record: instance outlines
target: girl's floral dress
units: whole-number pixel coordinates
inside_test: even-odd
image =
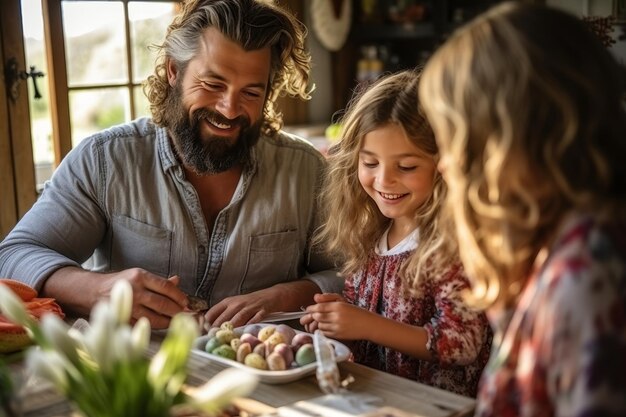
[[[583,215],[575,215],[563,227],[546,260],[528,282],[515,309],[511,311],[489,312],[495,333],[492,355],[481,382],[477,416],[522,417],[562,416],[575,417],[608,416],[626,416],[626,225],[602,225]]]
[[[486,316],[469,308],[463,301],[461,293],[468,288],[469,284],[459,265],[453,266],[441,276],[422,281],[415,296],[407,294],[398,272],[402,264],[414,248],[415,243],[408,250],[372,253],[366,266],[363,270],[347,278],[343,295],[348,302],[393,320],[425,328],[428,334],[428,348],[436,360],[424,361],[367,341],[358,341],[351,344],[355,362],[374,368],[467,396],[475,397],[480,374],[488,360],[491,337],[491,333]],[[383,237],[386,243],[386,233]]]

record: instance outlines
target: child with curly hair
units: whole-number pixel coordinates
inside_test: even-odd
[[[485,315],[468,307],[462,296],[470,287],[457,256],[450,255],[444,267],[432,267],[428,260],[444,243],[439,232],[441,205],[446,193],[445,184],[437,170],[438,151],[432,130],[421,112],[418,97],[419,71],[404,71],[383,78],[352,100],[342,123],[342,138],[330,151],[328,176],[322,194],[326,222],[317,236],[319,242],[325,242],[329,253],[341,254],[346,282],[343,294],[318,294],[314,305],[307,307],[308,315],[300,320],[310,330],[318,327],[326,336],[346,341],[351,345],[356,362],[464,395],[474,396],[480,374],[487,360],[491,335]]]
[[[485,307],[495,332],[492,356],[481,379],[477,416],[535,417],[562,416],[625,416],[626,412],[626,116],[622,99],[624,88],[623,70],[594,34],[578,18],[553,8],[513,1],[496,7],[459,30],[437,51],[426,66],[419,92],[441,152],[440,168],[449,187],[448,208],[454,219],[462,262],[473,284],[475,302]]]

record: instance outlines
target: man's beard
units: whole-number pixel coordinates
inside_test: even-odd
[[[219,113],[208,109],[199,109],[193,112],[190,120],[187,112],[182,103],[182,94],[178,82],[171,91],[164,104],[166,108],[165,117],[177,152],[185,165],[196,173],[202,175],[217,174],[228,170],[237,165],[246,166],[250,161],[252,148],[259,139],[262,119],[252,126],[248,117],[240,116],[232,120],[226,118]],[[239,137],[232,144],[232,139],[215,135],[211,135],[203,141],[200,131],[200,123],[204,118],[211,121],[240,127]]]

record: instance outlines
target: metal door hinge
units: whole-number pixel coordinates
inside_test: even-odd
[[[35,66],[30,66],[30,72],[22,71],[18,70],[17,59],[14,57],[8,59],[4,68],[6,88],[12,101],[15,103],[19,97],[19,81],[31,78],[33,82],[34,96],[35,99],[39,99],[42,97],[39,91],[36,79],[44,76],[45,75],[42,71],[37,71]]]

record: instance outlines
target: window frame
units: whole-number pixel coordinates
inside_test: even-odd
[[[72,148],[72,135],[69,96],[69,91],[92,90],[108,87],[124,87],[128,89],[131,114],[131,120],[136,117],[135,100],[133,89],[141,85],[133,82],[131,38],[128,10],[128,3],[133,0],[116,0],[123,3],[124,12],[127,61],[129,78],[127,83],[106,83],[69,87],[67,76],[66,55],[61,2],[70,0],[42,0],[42,8],[45,43],[49,76],[50,106],[55,169]],[[308,103],[301,100],[288,97],[280,97],[276,104],[283,114],[284,125],[295,125],[308,123]],[[300,20],[304,21],[303,17],[305,4],[302,0],[283,0],[278,3],[292,11]],[[134,0],[149,2],[170,2],[183,0]],[[101,0],[76,0],[80,1],[103,1]]]
[[[133,0],[116,0],[123,4],[125,38],[128,81],[124,83],[117,82],[88,84],[70,87],[68,83],[66,59],[65,40],[63,25],[62,2],[72,0],[43,0],[42,8],[45,42],[49,75],[50,97],[50,108],[52,120],[52,137],[54,153],[54,162],[55,168],[72,148],[72,133],[69,96],[70,91],[94,91],[106,88],[125,88],[128,92],[128,99],[131,120],[137,118],[134,89],[142,85],[134,81],[131,32],[128,8],[129,3]],[[133,1],[155,2],[173,2],[181,0],[135,0]]]
[[[0,195],[2,202],[0,206],[0,240],[2,240],[34,203],[38,196],[35,172],[27,82],[20,82],[19,86],[19,98],[14,102],[8,99],[5,83],[0,83]],[[68,86],[61,0],[41,0],[47,70],[47,77],[54,157],[54,169],[58,166],[72,148],[72,135]],[[4,63],[9,56],[17,59],[18,69],[26,69],[26,62],[22,21],[21,0],[0,0],[0,57]],[[308,123],[308,102],[283,96],[276,103],[282,113],[285,125],[295,125]],[[293,12],[303,21],[305,2],[301,0],[278,0],[279,4],[284,6]],[[132,70],[127,85],[132,112],[135,112],[133,88],[139,84],[133,83]],[[128,17],[128,3],[132,0],[117,0],[124,3],[127,44],[130,44],[130,27]],[[182,0],[137,0],[136,1],[166,2]],[[132,54],[131,48],[127,48],[127,53]],[[128,59],[128,65],[132,65],[132,60]],[[104,1],[102,0],[80,0],[84,1]]]

